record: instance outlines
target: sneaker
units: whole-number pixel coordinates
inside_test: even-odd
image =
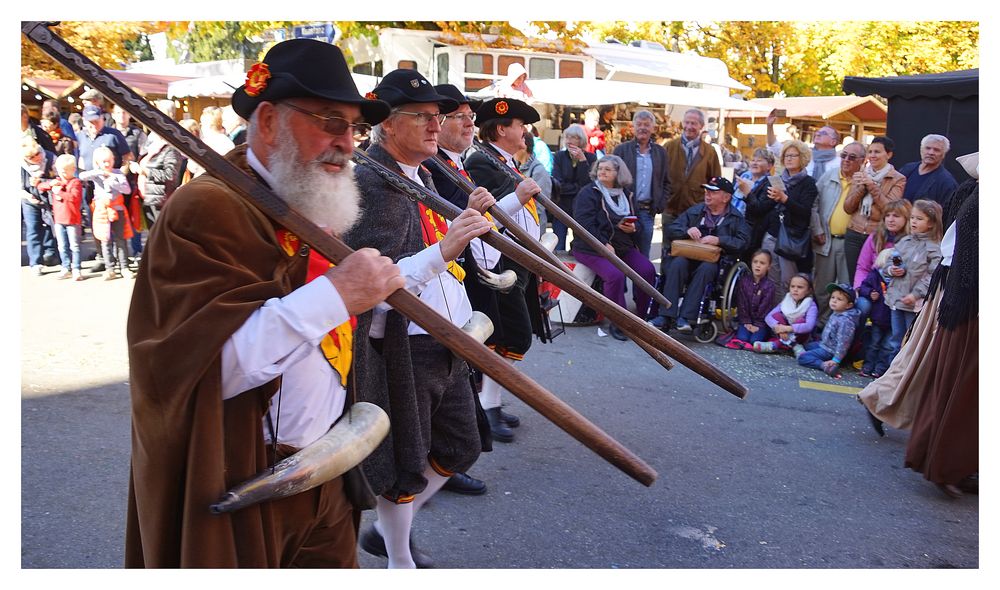
[[[118,278],[116,273],[112,270],[109,270],[104,273],[104,280],[108,281],[109,280],[113,280],[117,278]]]
[[[859,376],[867,378],[874,378],[874,375],[872,371],[863,368],[858,372]]]
[[[799,356],[805,352],[804,346],[800,344],[795,344],[792,348],[794,356],[798,360]]]
[[[731,338],[724,346],[725,348],[739,350],[744,350],[748,344],[746,342],[735,338]]]
[[[82,281],[85,279],[84,278],[81,271],[77,269],[72,271],[74,281]]]
[[[62,280],[68,279],[72,277],[72,272],[68,269],[66,269],[57,276],[57,279]]]
[[[135,273],[130,269],[126,267],[126,268],[122,269],[119,274],[124,278],[127,279],[134,279],[135,277]]]
[[[43,274],[42,271],[42,265],[36,265],[32,266],[32,274],[35,276],[40,276]]]
[[[676,327],[679,332],[689,334],[693,332],[693,328],[687,320],[679,316],[676,321]]]
[[[658,329],[663,330],[667,327],[667,318],[664,316],[658,316],[648,322],[652,326]]]
[[[839,366],[835,365],[828,367],[824,367],[824,372],[829,376],[834,379],[841,379],[842,377]]]

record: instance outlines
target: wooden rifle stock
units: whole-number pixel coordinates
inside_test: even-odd
[[[271,191],[218,154],[144,99],[73,48],[41,22],[22,22],[22,33],[42,50],[198,163],[268,217],[283,226],[332,262],[338,263],[354,251],[345,244],[292,209]],[[463,332],[446,318],[428,307],[414,295],[404,290],[397,290],[385,300],[425,330],[459,357],[480,369],[541,414],[610,463],[644,485],[650,486],[658,475],[651,467],[560,399],[528,377],[511,367],[492,351]]]
[[[605,245],[584,228],[570,215],[565,212],[542,193],[538,193],[533,196],[548,212],[565,225],[573,230],[575,237],[580,237],[600,256],[604,257],[629,278],[635,287],[641,289],[651,296],[663,309],[668,309],[671,305],[670,301],[633,269],[618,257],[615,253],[608,250]],[[485,146],[478,139],[473,138],[473,147],[483,154],[491,164],[509,176],[516,184],[524,179],[502,162]]]
[[[494,205],[486,211],[503,224],[509,233],[513,235],[521,245],[539,258],[541,262],[546,264],[552,274],[542,274],[543,277],[563,276],[563,280],[575,278],[555,255],[543,246],[539,241],[529,234],[498,206]],[[439,154],[435,154],[429,161],[435,166],[464,192],[469,195],[476,188],[472,181],[464,176],[442,159]],[[672,369],[674,365],[668,356],[643,340],[627,327],[621,328],[622,332],[641,348],[652,358],[667,370]],[[562,285],[565,283],[556,278],[549,278],[552,282],[565,289]],[[597,293],[581,282],[580,285],[596,295]],[[568,292],[573,293],[572,288]]]

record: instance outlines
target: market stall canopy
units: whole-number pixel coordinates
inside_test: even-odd
[[[768,112],[773,109],[784,109],[788,119],[832,119],[847,112],[859,121],[872,122],[886,122],[888,108],[873,97],[867,96],[822,96],[820,97],[800,97],[753,99],[749,103],[765,107]],[[744,118],[759,117],[759,111],[733,111],[727,114],[731,118]]]
[[[746,91],[749,87],[729,77],[728,67],[721,60],[690,54],[684,54],[658,49],[652,49],[627,45],[602,43],[589,46],[582,51],[593,57],[608,70],[605,79],[648,83],[660,81],[674,80]]]
[[[535,102],[559,105],[604,105],[630,103],[640,103],[682,105],[714,109],[739,110],[748,110],[766,113],[771,109],[764,106],[756,106],[751,102],[729,97],[716,91],[665,85],[578,78],[566,78],[550,80],[527,80]]]
[[[246,74],[229,74],[179,80],[171,84],[167,90],[167,97],[174,98],[207,97],[229,99],[232,95],[233,91],[244,83],[246,78]],[[373,76],[351,73],[360,94],[364,94],[374,89],[378,82],[378,78]]]
[[[845,78],[843,84],[844,91],[862,95],[877,94],[887,99],[897,97],[905,98],[924,97],[931,98],[950,97],[958,100],[979,95],[979,69],[972,69],[932,74],[923,74],[907,76],[868,78],[850,76]]]
[[[59,99],[68,94],[82,84],[82,80],[70,80],[39,78],[22,78],[22,103],[28,104],[37,100],[54,99]],[[36,95],[42,97],[37,99]]]

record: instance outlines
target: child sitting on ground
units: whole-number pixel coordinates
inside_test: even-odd
[[[62,154],[55,159],[55,167],[58,178],[38,184],[39,190],[50,191],[50,198],[55,226],[54,227],[63,270],[58,279],[67,279],[71,277],[77,281],[82,281],[80,243],[82,236],[82,216],[81,212],[83,187],[81,181],[75,177],[76,171],[76,158],[71,154]]]
[[[860,285],[858,292],[859,299],[867,299],[870,303],[868,315],[871,321],[869,332],[869,340],[865,350],[864,363],[859,374],[864,377],[877,378],[883,374],[888,367],[892,357],[890,310],[886,304],[885,294],[891,279],[885,270],[879,270],[886,267],[890,259],[896,251],[892,249],[884,249],[877,257],[874,265]],[[860,314],[862,310],[857,306]]]
[[[105,280],[117,279],[112,261],[117,261],[120,276],[133,277],[127,263],[126,240],[132,237],[132,231],[125,208],[123,195],[132,191],[125,175],[119,170],[114,168],[114,153],[108,148],[103,146],[95,149],[93,153],[94,169],[80,173],[79,177],[81,181],[91,180],[94,184],[94,198],[92,204],[93,235],[100,242],[106,267]]]
[[[766,353],[788,351],[796,344],[804,344],[809,341],[816,324],[818,308],[812,297],[813,287],[811,279],[805,273],[798,273],[790,280],[789,291],[779,305],[772,309],[765,320],[775,337],[767,341],[753,343],[754,352]]]
[[[773,281],[767,276],[772,262],[772,255],[770,251],[759,249],[751,257],[751,273],[742,274],[736,286],[736,302],[738,330],[725,346],[732,349],[751,350],[754,343],[766,340],[769,334],[769,329],[766,322],[767,313],[772,309],[776,286]]]
[[[795,347],[795,354],[800,365],[821,370],[834,379],[840,379],[841,375],[839,367],[849,350],[854,339],[859,311],[854,307],[855,293],[851,285],[831,283],[825,289],[831,294],[829,305],[832,313],[822,332],[820,341]]]

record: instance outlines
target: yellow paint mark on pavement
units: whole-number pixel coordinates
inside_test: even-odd
[[[799,384],[800,388],[813,389],[838,393],[849,394],[853,395],[857,394],[862,390],[859,388],[832,384],[803,380],[799,380]]]

